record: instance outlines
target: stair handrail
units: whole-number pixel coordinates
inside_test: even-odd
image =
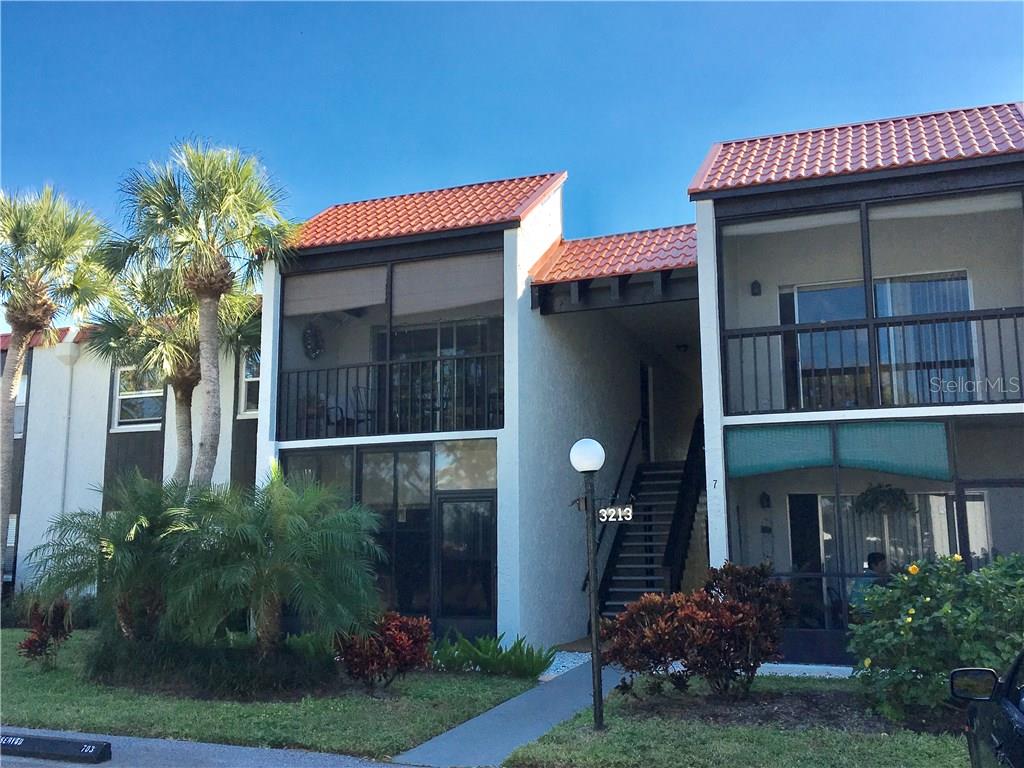
[[[689,547],[692,530],[701,493],[706,491],[706,463],[704,445],[704,427],[702,410],[696,416],[692,430],[682,477],[680,483],[662,564],[666,571],[667,592],[676,592],[681,584],[686,552]]]
[[[609,500],[609,506],[615,506],[619,499],[622,483],[625,477],[635,444],[643,426],[648,420],[641,416],[637,421],[632,432],[620,469],[615,485]],[[595,549],[595,558],[599,559],[601,548],[610,523],[605,522],[601,525]],[[584,577],[581,587],[581,591],[586,591],[589,581],[589,571]]]

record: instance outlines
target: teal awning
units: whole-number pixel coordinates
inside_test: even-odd
[[[729,477],[742,477],[789,470],[832,466],[832,452],[830,426],[826,424],[807,425],[769,425],[731,428],[726,431],[726,464]]]
[[[947,481],[952,479],[947,448],[946,426],[941,422],[897,421],[838,424],[837,445],[839,465],[846,468],[866,469],[895,474]]]

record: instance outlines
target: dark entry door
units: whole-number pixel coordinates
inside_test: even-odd
[[[439,636],[454,630],[471,637],[496,632],[496,495],[492,492],[465,491],[439,493],[437,497],[437,572],[438,586],[435,604],[435,631]]]

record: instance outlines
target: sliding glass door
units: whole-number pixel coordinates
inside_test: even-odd
[[[437,499],[437,513],[439,532],[438,573],[439,589],[435,631],[440,635],[454,630],[469,636],[492,633],[496,618],[496,498],[494,492],[442,492]]]

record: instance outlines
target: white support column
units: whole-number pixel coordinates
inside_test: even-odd
[[[728,559],[728,524],[725,476],[723,419],[724,412],[718,300],[717,247],[713,201],[699,201],[697,205],[697,236],[698,284],[705,439],[708,521],[709,560],[712,567],[718,567]]]
[[[279,377],[279,340],[281,292],[281,278],[277,265],[273,263],[266,263],[263,273],[263,298],[262,303],[260,388],[256,445],[256,483],[260,483],[278,454],[276,442],[277,398],[277,389]]]

